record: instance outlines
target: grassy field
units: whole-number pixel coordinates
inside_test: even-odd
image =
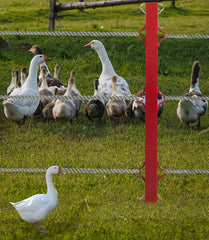
[[[9,203],[21,200],[34,194],[46,192],[45,173],[0,173],[1,198],[0,203],[0,239],[86,239],[90,240],[105,239],[132,239],[165,239],[202,240],[209,239],[208,219],[209,180],[207,175],[185,175],[169,174],[160,180],[157,191],[163,199],[156,204],[146,204],[138,199],[144,194],[144,184],[140,178],[133,174],[70,174],[54,176],[54,183],[59,195],[58,207],[42,221],[49,233],[45,235],[37,232],[35,225],[23,221]],[[112,122],[105,115],[101,122],[89,122],[82,109],[78,121],[74,120],[72,124],[66,121],[46,121],[41,118],[29,118],[21,128],[5,119],[2,103],[0,109],[0,168],[47,168],[52,165],[59,165],[64,168],[109,168],[136,169],[144,163],[144,155],[145,125],[139,121],[128,119],[126,125],[118,119]],[[93,95],[93,80],[101,74],[101,64],[96,52],[83,46],[93,38],[89,37],[52,37],[20,36],[1,36],[11,43],[11,50],[0,49],[0,95],[4,95],[11,79],[11,70],[29,66],[32,54],[18,47],[23,42],[40,45],[46,55],[54,59],[47,64],[52,73],[56,63],[61,64],[60,79],[66,86],[72,68],[77,72],[76,85],[83,95]],[[167,101],[164,111],[158,122],[158,160],[164,169],[209,169],[209,157],[208,148],[209,130],[209,118],[208,114],[202,117],[200,133],[195,130],[195,123],[188,129],[186,125],[180,122],[176,114],[178,101]],[[197,60],[201,62],[200,79],[200,89],[204,95],[209,96],[209,47],[208,40],[183,40],[167,39],[161,43],[159,50],[159,72],[158,81],[161,91],[167,96],[181,96],[189,90],[192,63]],[[138,4],[110,8],[69,12],[70,16],[58,19],[55,30],[80,31],[138,31],[145,24],[145,17],[139,10]],[[127,80],[134,95],[145,86],[145,47],[139,39],[132,37],[100,37],[96,39],[103,42],[116,72]],[[209,34],[209,2],[204,0],[180,0],[176,2],[177,9],[170,9],[170,3],[165,3],[166,8],[159,18],[160,25],[166,33],[183,34]],[[49,1],[45,0],[30,1],[20,0],[3,0],[0,4],[0,31],[47,31],[48,23]],[[164,173],[159,169],[159,175]]]

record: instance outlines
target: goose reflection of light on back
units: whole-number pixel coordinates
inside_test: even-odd
[[[104,101],[100,100],[96,100],[92,99],[85,105],[85,113],[89,120],[93,121],[93,118],[99,118],[100,122],[104,114],[105,110]],[[98,79],[95,79],[94,82],[94,96],[98,96],[98,87],[99,83]]]
[[[52,166],[47,169],[46,175],[47,193],[45,194],[37,194],[16,203],[10,202],[17,211],[22,219],[27,222],[34,223],[35,223],[38,231],[43,233],[47,233],[47,231],[43,230],[45,227],[39,225],[39,221],[40,221],[45,218],[48,214],[56,208],[58,201],[58,194],[53,184],[52,177],[53,174],[64,173],[60,167],[58,166]]]
[[[109,100],[106,105],[106,110],[109,117],[112,118],[123,116],[125,116],[127,108],[127,104],[126,104],[125,100]],[[114,76],[112,78],[112,96],[124,96],[119,92],[117,91],[116,82],[117,82],[117,78],[118,77]]]
[[[39,104],[40,99],[31,99],[28,98],[24,99],[8,99],[3,102],[5,116],[10,120],[15,122],[21,125],[26,121],[27,117],[33,115],[37,108]],[[10,96],[39,96],[38,88],[37,83],[37,74],[39,65],[45,61],[50,60],[52,60],[51,59],[43,55],[36,55],[31,61],[29,70],[29,74],[22,87],[16,89],[12,92]]]
[[[88,47],[94,49],[97,53],[101,61],[102,65],[102,72],[99,78],[99,83],[98,92],[100,96],[101,96],[105,95],[110,96],[112,95],[112,76],[117,76],[117,90],[119,93],[120,91],[122,95],[130,95],[129,85],[128,84],[124,78],[117,75],[108,57],[106,50],[104,46],[100,41],[96,40],[92,40],[92,41],[85,45],[85,47]]]
[[[190,99],[188,100],[184,99],[179,101],[177,109],[177,115],[181,121],[185,122],[188,125],[197,121],[197,130],[201,129],[200,128],[200,119],[206,112],[208,107],[208,103],[207,100],[198,100]],[[203,97],[203,95],[200,90],[199,87],[199,77],[200,65],[199,61],[195,61],[193,64],[192,68],[191,79],[191,83],[190,87],[189,92],[183,95],[183,96],[188,97],[195,97],[193,98],[199,97]]]

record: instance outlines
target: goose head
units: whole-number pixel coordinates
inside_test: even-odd
[[[57,166],[52,166],[47,169],[47,174],[58,174],[59,173],[64,174],[63,169],[62,171],[61,167]]]
[[[104,45],[102,44],[103,43],[97,40],[92,40],[92,41],[85,45],[85,47],[91,48],[97,51],[100,49],[104,49]]]
[[[28,51],[33,53],[34,55],[43,54],[43,53],[39,46],[37,45],[33,45]]]
[[[45,76],[47,72],[47,70],[45,66],[43,66],[42,68],[41,66],[41,71],[42,77],[46,77]]]
[[[39,55],[35,55],[32,60],[32,61],[38,65],[39,65],[45,62],[46,61],[51,61],[52,59],[42,54],[37,54]]]
[[[75,70],[72,70],[70,73],[70,78],[76,79],[75,78],[76,74]]]

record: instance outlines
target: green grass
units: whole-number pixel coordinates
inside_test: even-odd
[[[54,176],[54,183],[59,195],[58,207],[41,222],[50,232],[46,235],[38,233],[34,225],[23,221],[8,202],[21,200],[34,194],[46,192],[45,173],[0,173],[1,198],[0,205],[0,239],[7,239],[96,239],[152,239],[193,239],[197,240],[208,239],[209,210],[208,206],[209,194],[209,180],[207,175],[185,175],[169,174],[160,180],[157,191],[163,199],[156,204],[146,204],[138,199],[144,194],[144,184],[140,178],[133,174],[70,174]],[[78,121],[74,120],[72,124],[65,121],[46,121],[41,118],[29,118],[21,128],[5,119],[2,103],[0,109],[0,168],[47,168],[51,165],[59,165],[64,168],[108,168],[136,169],[143,164],[145,157],[144,151],[145,127],[142,122],[129,119],[125,125],[118,119],[112,122],[105,115],[101,122],[90,123],[84,114],[83,107]],[[101,65],[96,52],[83,46],[93,38],[87,37],[55,37],[3,36],[13,46],[9,51],[0,49],[0,94],[4,96],[11,79],[11,70],[15,68],[20,70],[22,66],[28,67],[33,55],[17,47],[23,42],[40,45],[46,55],[54,59],[48,65],[52,73],[56,63],[61,64],[60,79],[66,86],[72,68],[77,71],[76,84],[83,95],[93,95],[93,80],[101,73]],[[167,101],[163,114],[158,121],[158,162],[166,169],[209,169],[208,132],[200,134],[195,129],[195,123],[188,129],[176,116],[177,101]],[[200,77],[200,88],[205,96],[209,96],[209,62],[208,55],[209,49],[208,40],[181,40],[167,39],[161,43],[159,50],[159,68],[158,83],[162,92],[169,96],[180,96],[188,91],[190,82],[191,68],[194,61],[199,60],[201,64]],[[145,24],[145,17],[139,10],[138,4],[110,8],[70,12],[71,16],[63,18],[56,22],[56,30],[80,31],[100,31],[103,25],[103,31],[138,31]],[[117,73],[127,80],[133,95],[145,85],[145,47],[141,41],[133,37],[98,37],[104,43],[111,61]],[[3,0],[0,4],[0,17],[1,31],[28,30],[48,31],[48,1],[29,1],[19,0],[7,1]],[[177,1],[177,9],[169,9],[170,3],[165,3],[166,9],[159,17],[160,26],[168,33],[194,33],[208,34],[208,16],[209,2],[202,0],[191,1]],[[208,130],[208,113],[201,121],[201,130]],[[90,211],[85,203],[86,198]],[[160,169],[158,175],[163,173]]]

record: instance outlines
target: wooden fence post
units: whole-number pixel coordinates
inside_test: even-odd
[[[56,0],[50,0],[50,5],[49,20],[49,31],[50,31],[54,30],[55,26],[55,21],[56,13],[55,9],[56,11],[55,7],[56,9]]]

